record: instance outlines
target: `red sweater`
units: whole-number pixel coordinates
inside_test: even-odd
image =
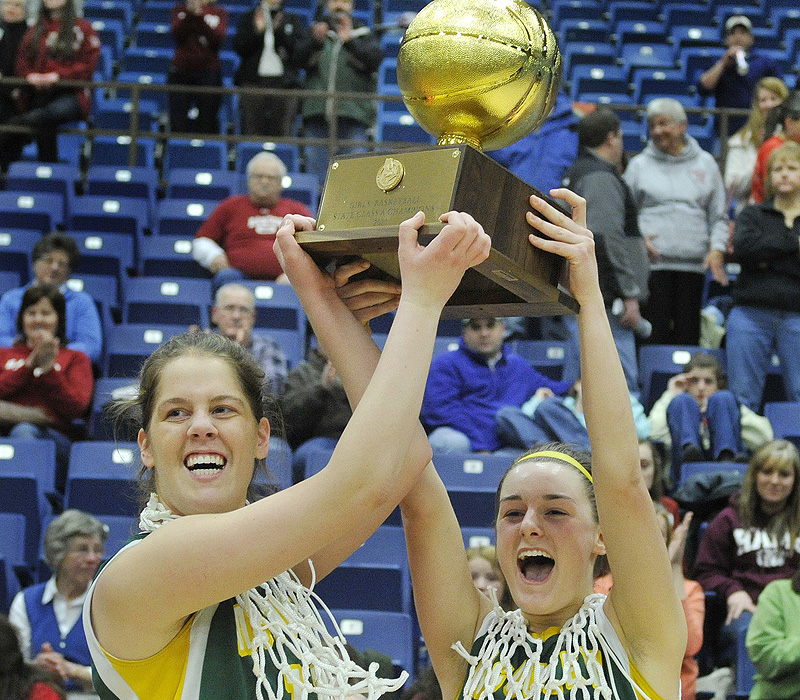
[[[24,362],[31,353],[31,349],[25,345],[18,344],[11,347],[0,348],[0,399],[24,406],[42,408],[54,422],[53,428],[62,432],[69,432],[73,420],[84,415],[90,405],[93,389],[93,374],[90,360],[85,353],[65,348],[59,350],[52,370],[38,377],[34,376],[32,369],[26,366]]]
[[[247,195],[236,195],[223,200],[212,213],[199,230],[195,237],[207,237],[214,241],[225,251],[231,266],[241,271],[250,279],[275,280],[283,271],[273,251],[275,234],[285,214],[297,214],[312,216],[307,207],[300,202],[282,197],[272,209],[257,207]]]
[[[75,18],[74,32],[73,53],[70,59],[57,59],[51,55],[48,49],[48,43],[55,41],[61,20],[42,18],[46,30],[43,34],[35,58],[31,56],[29,49],[36,25],[30,28],[21,41],[16,60],[16,76],[25,77],[32,73],[45,73],[56,72],[63,80],[92,80],[100,54],[101,43],[97,34],[88,22],[81,18]],[[82,90],[75,90],[81,105],[83,117],[88,117],[91,105],[91,93],[88,87]],[[23,89],[22,102],[23,111],[27,108],[25,91]],[[57,89],[58,83],[50,90]]]
[[[177,68],[184,70],[214,70],[220,68],[219,51],[226,37],[228,22],[228,14],[224,7],[214,4],[205,6],[200,16],[190,12],[185,4],[179,3],[173,8],[171,18],[171,31],[177,47],[171,63]]]
[[[35,682],[32,688],[28,700],[59,700],[61,696],[50,686],[42,682]]]

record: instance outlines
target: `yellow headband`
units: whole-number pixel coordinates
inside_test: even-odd
[[[577,469],[593,484],[593,480],[592,476],[582,464],[572,457],[566,454],[556,451],[540,451],[524,456],[517,461],[517,464],[538,457],[544,457],[565,462],[573,466]]]

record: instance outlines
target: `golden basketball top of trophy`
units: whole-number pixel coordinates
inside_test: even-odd
[[[494,150],[513,143],[536,129],[553,108],[561,78],[562,60],[553,32],[538,11],[522,0],[433,0],[410,23],[400,47],[397,63],[398,84],[409,112],[424,129],[438,139],[440,145],[467,143],[479,149]]]

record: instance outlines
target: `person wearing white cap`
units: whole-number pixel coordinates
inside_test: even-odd
[[[704,96],[714,95],[717,108],[728,108],[747,109],[751,107],[754,90],[757,82],[762,78],[768,76],[783,77],[776,61],[753,50],[754,39],[751,20],[744,14],[734,14],[727,19],[724,26],[724,42],[727,50],[714,64],[700,75],[698,85],[699,93]],[[732,134],[742,127],[747,119],[746,115],[729,117],[727,135]],[[717,117],[716,121],[718,130],[722,121]]]

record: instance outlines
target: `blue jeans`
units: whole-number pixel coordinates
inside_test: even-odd
[[[640,393],[635,335],[632,330],[623,326],[607,307],[606,311],[613,337],[622,366],[629,392],[639,399]],[[562,322],[568,333],[563,374],[563,379],[573,381],[580,377],[580,352],[577,316],[562,316]]]
[[[33,108],[8,120],[8,124],[32,126],[39,129],[34,135],[37,145],[39,162],[58,162],[57,125],[82,119],[81,106],[76,95],[72,94],[58,97],[48,102],[40,98],[35,102]],[[8,164],[20,159],[23,148],[30,141],[30,137],[24,134],[9,134],[0,135],[0,162],[3,168],[7,168]]]
[[[328,149],[323,146],[305,146],[305,168],[307,173],[318,175],[321,185],[325,180],[327,174],[329,159]],[[364,141],[368,141],[368,126],[350,118],[339,117],[337,127],[337,137],[341,139]],[[329,134],[329,126],[324,117],[319,116],[307,118],[303,122],[304,135],[309,138],[327,138]],[[343,153],[364,152],[366,148],[352,147],[343,147],[338,152]]]
[[[733,392],[726,390],[719,390],[709,398],[706,413],[710,438],[710,454],[705,455],[711,460],[717,460],[723,450],[730,450],[734,455],[743,452],[740,421],[740,409]],[[675,396],[667,407],[667,419],[672,442],[672,462],[674,470],[681,464],[683,447],[691,444],[698,447],[705,453],[700,432],[702,416],[698,402],[687,392]]]
[[[755,412],[759,413],[767,375],[773,352],[777,352],[780,362],[788,401],[800,401],[800,313],[765,309],[749,306],[734,306],[728,318],[726,352],[730,389],[742,403]]]
[[[68,436],[54,429],[23,422],[13,426],[8,433],[8,437],[23,439],[37,439],[52,440],[55,444],[56,470],[55,483],[57,492],[64,493],[68,469],[71,446],[72,442]]]
[[[532,420],[521,409],[509,406],[501,408],[496,417],[498,434],[502,444],[526,450],[534,444],[556,441],[574,445],[583,450],[590,450],[589,440],[587,431],[572,411],[565,407],[561,399],[551,396],[540,403]]]
[[[434,429],[428,436],[430,444],[434,451],[443,452],[471,452],[471,444],[468,436],[461,432],[447,426],[441,426]]]

